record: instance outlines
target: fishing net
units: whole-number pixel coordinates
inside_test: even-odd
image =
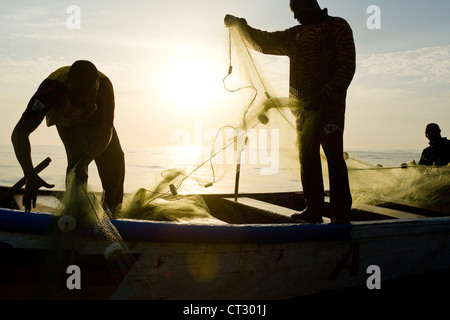
[[[243,127],[263,124],[284,132],[280,149],[280,158],[284,160],[284,165],[294,177],[299,175],[299,161],[298,148],[300,143],[308,143],[311,139],[312,130],[319,114],[307,112],[303,130],[298,133],[293,114],[300,114],[305,103],[294,99],[282,98],[271,89],[271,77],[263,76],[261,67],[258,65],[259,49],[249,38],[239,24],[230,28],[230,48],[234,49],[235,55],[230,54],[240,66],[240,73],[249,85],[243,88],[254,88],[255,95],[250,107],[244,113]],[[410,203],[428,206],[447,211],[450,203],[450,167],[433,167],[417,165],[413,162],[401,164],[397,167],[384,167],[364,162],[345,152],[343,156],[346,160],[354,205],[370,204],[376,205],[388,202]],[[324,178],[328,177],[328,170],[326,157],[322,152],[321,157]],[[293,137],[298,138],[294,143]]]
[[[162,180],[154,189],[150,190],[145,188],[141,188],[134,193],[126,197],[121,212],[121,218],[158,221],[168,221],[184,223],[213,223],[217,224],[222,223],[216,219],[209,213],[209,209],[201,196],[181,196],[169,194],[167,189],[174,191],[174,183],[176,179],[182,177],[183,172],[174,170],[168,172],[164,175]]]
[[[258,45],[253,42],[239,23],[228,29],[228,52],[229,62],[228,71],[223,80],[224,89],[231,94],[239,95],[241,99],[241,110],[225,120],[212,142],[201,150],[203,160],[198,165],[187,168],[165,171],[162,175],[162,180],[149,190],[144,188],[129,196],[122,209],[122,217],[153,220],[184,221],[197,218],[210,222],[214,220],[200,197],[176,197],[177,193],[187,183],[196,183],[207,188],[213,186],[228,174],[234,171],[234,193],[236,197],[239,192],[241,164],[252,162],[253,150],[264,151],[277,159],[276,170],[261,170],[261,176],[266,174],[284,179],[298,180],[298,190],[301,190],[300,177],[299,149],[300,143],[309,143],[319,114],[315,112],[302,112],[306,102],[287,96],[285,88],[280,88],[275,77],[265,69],[265,56],[261,54]],[[383,167],[364,162],[349,154],[344,154],[348,168],[351,190],[355,206],[366,204],[376,205],[385,202],[408,201],[440,207],[448,207],[449,199],[450,169],[446,167],[423,167],[411,163],[394,167]],[[325,188],[328,188],[328,171],[327,160],[322,151],[321,156]],[[298,124],[296,120],[300,114],[303,119],[302,131],[298,131]],[[260,138],[268,135],[266,140]]]
[[[298,133],[295,115],[302,113],[305,103],[296,99],[285,97],[271,87],[270,75],[264,75],[258,62],[263,58],[239,24],[229,28],[229,69],[223,81],[225,90],[242,96],[243,106],[235,123],[223,123],[212,143],[201,150],[203,159],[199,165],[164,171],[153,187],[141,188],[125,197],[119,218],[186,223],[223,223],[212,216],[202,197],[179,195],[185,183],[192,181],[206,187],[214,186],[225,176],[224,172],[231,169],[235,170],[235,196],[239,193],[240,164],[251,156],[250,148],[267,148],[279,158],[279,166],[288,177],[298,178],[300,170],[299,157],[299,144],[308,142],[318,115],[313,112],[307,112],[302,131]],[[45,285],[38,288],[46,292],[52,292],[49,284],[54,284],[53,275],[58,266],[67,265],[67,251],[70,259],[74,259],[74,253],[82,251],[92,237],[103,242],[104,257],[114,274],[126,274],[135,263],[134,258],[118,231],[111,222],[108,209],[104,207],[101,196],[88,190],[86,185],[77,183],[73,172],[68,175],[65,191],[55,214],[59,221],[53,235],[51,257],[43,272],[47,276],[41,277]],[[378,204],[390,201],[410,201],[442,208],[448,210],[450,189],[450,167],[425,167],[412,164],[395,167],[383,167],[366,163],[348,154],[343,154],[347,164],[354,204]],[[269,145],[254,142],[258,139],[257,129],[272,134],[273,143]],[[324,178],[328,177],[326,157],[321,154]],[[223,130],[229,130],[233,134],[222,135]],[[232,155],[224,162],[223,154]],[[239,71],[232,70],[236,65]],[[299,182],[298,190],[302,189]]]
[[[300,165],[298,152],[300,143],[307,143],[312,141],[311,136],[319,115],[314,112],[308,112],[303,114],[304,119],[302,131],[298,131],[296,117],[302,113],[305,102],[292,98],[288,98],[275,86],[276,77],[270,74],[264,74],[264,57],[257,46],[247,35],[244,29],[239,23],[229,28],[229,57],[230,61],[228,73],[224,80],[224,88],[231,93],[240,93],[243,98],[243,108],[241,112],[241,121],[235,125],[242,144],[236,148],[242,151],[246,145],[251,144],[253,130],[265,130],[279,133],[278,142],[272,152],[278,152],[279,166],[293,179],[299,177]],[[417,165],[413,162],[402,164],[397,167],[385,167],[364,162],[347,153],[342,156],[346,159],[354,205],[370,204],[376,205],[388,202],[395,202],[400,203],[409,202],[413,204],[429,206],[439,210],[447,210],[450,203],[450,167],[431,167]],[[328,167],[326,158],[322,151],[321,155],[323,174],[327,188]],[[236,163],[238,172],[241,159],[241,154],[237,152]],[[238,72],[232,70],[237,66]],[[236,180],[240,177],[237,173]],[[287,179],[284,175],[281,179]]]
[[[450,167],[423,166],[417,165],[412,161],[408,163],[404,163],[397,167],[385,167],[378,165],[369,164],[355,158],[349,157],[347,164],[349,168],[349,177],[351,184],[354,207],[366,204],[377,205],[391,202],[393,203],[417,205],[427,207],[445,212],[448,212],[450,203]]]
[[[231,168],[236,171],[236,179],[239,179],[240,165],[243,159],[251,157],[249,146],[257,149],[261,144],[254,144],[256,128],[261,127],[268,132],[276,131],[278,135],[274,142],[285,141],[286,145],[275,144],[271,151],[278,152],[283,148],[288,154],[295,150],[296,135],[291,135],[295,126],[293,112],[300,112],[303,104],[296,99],[281,98],[268,87],[250,51],[252,47],[240,28],[232,28],[230,32],[230,63],[229,72],[223,80],[225,90],[234,93],[240,92],[243,97],[243,109],[235,123],[225,123],[219,129],[213,141],[201,151],[203,160],[199,165],[163,171],[160,178],[153,186],[139,189],[133,193],[125,195],[120,214],[118,218],[172,222],[176,223],[217,224],[225,223],[213,217],[202,197],[178,194],[185,183],[195,182],[206,187],[211,187],[217,183],[225,176],[225,172]],[[136,268],[134,258],[121,236],[110,220],[111,215],[103,203],[101,194],[89,191],[87,185],[78,183],[72,171],[66,178],[66,189],[60,197],[60,205],[55,212],[58,222],[50,237],[52,243],[48,261],[44,266],[41,286],[38,286],[40,292],[55,297],[64,287],[60,280],[67,278],[61,271],[63,267],[73,263],[77,265],[81,262],[77,258],[92,238],[103,243],[104,258],[119,283],[132,266]],[[235,60],[241,71],[232,75],[232,64]],[[290,160],[285,163],[295,163],[295,173],[299,163]],[[239,193],[237,183],[234,192]],[[55,281],[54,274],[59,274]],[[304,131],[308,132],[307,125]]]
[[[278,168],[267,174],[276,175],[281,169],[284,173],[283,180],[287,177],[298,180],[300,171],[299,154],[299,145],[310,141],[318,116],[317,112],[302,112],[306,102],[285,95],[275,83],[272,74],[264,74],[264,56],[239,23],[228,29],[228,53],[229,61],[228,72],[223,79],[223,88],[231,94],[240,94],[242,106],[236,117],[231,117],[224,122],[217,132],[215,139],[201,150],[201,161],[198,165],[164,171],[153,187],[141,188],[132,194],[126,195],[121,211],[120,218],[178,222],[201,221],[221,223],[209,213],[208,208],[200,196],[182,196],[178,195],[184,184],[194,182],[206,188],[213,186],[224,177],[226,171],[234,170],[235,187],[232,191],[238,195],[241,164],[252,156],[251,149],[266,148],[279,159]],[[388,201],[411,201],[440,206],[448,205],[449,168],[426,167],[414,165],[384,168],[361,161],[351,155],[345,154],[354,204],[377,204]],[[105,214],[96,211],[77,218],[88,223],[98,223],[99,219],[107,220]],[[321,157],[324,180],[327,188],[328,167],[326,158],[322,152]],[[273,144],[262,143],[258,130],[271,135]],[[71,210],[79,210],[73,202],[75,198],[71,190],[67,190],[69,197],[65,203],[71,202]],[[82,205],[92,205],[100,209],[100,205],[93,200]],[[298,130],[299,124],[297,119],[303,117],[302,130]],[[231,119],[235,119],[234,124],[227,121]],[[87,212],[89,208],[79,208]],[[221,134],[226,130],[230,134]]]
[[[96,285],[101,288],[103,280],[114,282],[116,286],[120,284],[130,270],[135,264],[135,259],[120,234],[111,222],[111,216],[109,210],[104,206],[102,195],[88,190],[88,186],[77,181],[73,169],[66,177],[66,190],[58,195],[61,199],[54,213],[57,222],[48,235],[49,244],[43,257],[44,261],[41,268],[33,298],[42,299],[67,299],[82,298],[89,294],[95,294],[89,290],[96,290],[95,286],[86,288],[86,281],[69,284],[68,266],[76,267],[83,271],[83,276],[79,279],[87,279],[90,272],[95,273],[99,266],[111,270],[108,275],[103,274]],[[91,251],[93,240],[97,243],[94,247],[99,248],[103,254],[99,258],[97,253]],[[77,290],[66,290],[72,285],[78,288],[81,296],[77,295]]]
[[[267,156],[265,162],[276,158],[277,162],[272,171],[268,168],[261,168],[261,175],[275,175],[281,166],[291,176],[298,177],[298,152],[295,146],[298,143],[294,113],[301,113],[305,103],[296,99],[281,96],[269,86],[254,56],[256,49],[241,27],[229,29],[229,63],[228,72],[223,79],[223,88],[231,94],[240,95],[242,107],[239,112],[222,122],[210,144],[204,145],[201,154],[202,161],[197,165],[186,168],[177,168],[163,172],[161,179],[153,188],[142,188],[125,199],[121,214],[121,218],[144,219],[160,221],[193,222],[222,223],[212,217],[201,197],[177,197],[178,191],[182,191],[185,184],[194,182],[206,188],[212,187],[225,177],[235,179],[235,188],[229,192],[239,194],[241,164],[263,162],[261,155],[263,150]],[[302,132],[303,135],[309,135],[314,122],[314,113],[310,113]]]

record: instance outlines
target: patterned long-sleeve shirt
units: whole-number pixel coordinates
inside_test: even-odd
[[[257,45],[263,54],[284,55],[290,57],[290,96],[306,101],[310,101],[314,98],[320,97],[321,100],[325,100],[322,107],[323,119],[327,121],[339,121],[344,119],[345,114],[347,90],[354,76],[356,67],[356,53],[352,30],[347,21],[341,18],[328,16],[325,10],[325,18],[320,22],[308,25],[299,25],[283,31],[275,32],[267,32],[255,29],[247,25],[244,19],[244,27],[250,37]]]

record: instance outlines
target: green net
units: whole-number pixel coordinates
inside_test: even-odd
[[[274,89],[274,80],[271,74],[264,74],[264,57],[259,51],[258,46],[253,43],[239,23],[229,29],[228,45],[229,49],[229,69],[223,80],[224,89],[232,94],[241,95],[242,106],[239,113],[222,122],[222,126],[218,129],[215,139],[201,150],[203,161],[197,165],[186,168],[176,168],[163,172],[160,180],[152,186],[144,187],[125,197],[120,218],[183,222],[194,221],[198,223],[203,219],[208,222],[215,221],[202,198],[198,196],[177,196],[187,181],[193,181],[205,187],[212,187],[223,178],[226,172],[236,172],[234,194],[238,193],[240,165],[251,156],[251,148],[270,148],[279,160],[278,166],[293,179],[298,179],[300,170],[299,155],[299,145],[311,142],[312,132],[319,115],[316,111],[303,112],[305,102],[286,96]],[[345,154],[354,204],[377,204],[388,201],[411,201],[419,203],[440,206],[448,206],[449,167],[427,167],[412,165],[385,168],[363,162],[350,155]],[[103,210],[99,200],[86,195],[79,204],[80,195],[69,187],[62,202],[66,205],[60,215],[75,216],[72,212],[85,212],[76,218],[78,222],[86,224],[95,224],[108,219],[108,214]],[[262,146],[258,138],[258,129],[272,135],[273,144]],[[326,185],[328,175],[327,158],[322,154],[322,167]],[[302,131],[298,130],[299,124],[296,116],[301,114],[303,118]],[[231,130],[232,134],[225,135],[221,134],[225,130]],[[102,230],[103,235],[108,234],[107,230]],[[302,189],[299,182],[298,190]]]
[[[295,114],[300,114],[304,108],[305,102],[284,96],[271,88],[270,81],[271,77],[263,74],[258,64],[261,57],[257,49],[238,24],[229,29],[230,63],[228,73],[223,80],[225,90],[242,95],[242,108],[235,123],[223,123],[212,143],[200,151],[207,156],[199,165],[187,168],[164,171],[160,179],[152,186],[143,187],[133,193],[126,195],[119,218],[158,221],[168,221],[178,223],[223,223],[212,216],[202,197],[197,195],[188,196],[177,195],[188,179],[207,187],[213,186],[225,176],[225,171],[235,170],[237,181],[241,162],[245,157],[250,157],[249,146],[260,147],[255,141],[255,130],[276,133],[270,152],[276,152],[279,159],[279,166],[293,178],[299,177],[299,144],[311,141],[310,136],[318,115],[312,111],[304,114],[305,119],[302,130],[298,132]],[[53,234],[51,256],[43,272],[46,276],[42,277],[45,286],[38,287],[46,292],[52,292],[54,283],[52,270],[66,262],[67,251],[71,255],[68,259],[74,259],[73,252],[82,252],[94,233],[94,238],[103,242],[104,257],[108,264],[123,274],[128,273],[135,261],[119,233],[111,222],[108,209],[104,207],[101,195],[89,191],[87,186],[77,183],[73,172],[68,175],[65,191],[55,214],[58,218],[58,225]],[[385,168],[363,162],[345,153],[354,204],[378,204],[390,201],[397,202],[407,201],[430,205],[448,210],[450,189],[450,167],[427,167],[412,165]],[[326,157],[322,154],[322,165],[324,177],[328,177]],[[220,132],[229,128],[234,133],[223,138]],[[231,161],[223,161],[223,155],[232,150]],[[239,73],[232,70],[234,66],[238,66]],[[235,194],[239,191],[236,183]],[[302,189],[299,183],[298,190]]]
[[[300,170],[299,155],[299,145],[312,142],[312,131],[320,114],[312,111],[304,112],[305,101],[284,96],[274,83],[275,80],[271,74],[264,74],[264,57],[239,23],[229,29],[228,45],[229,63],[228,71],[223,80],[224,89],[231,94],[241,95],[241,111],[222,121],[222,125],[218,130],[214,140],[201,150],[203,160],[198,165],[164,171],[160,179],[152,186],[144,187],[125,197],[120,217],[130,219],[139,219],[159,221],[190,222],[201,223],[202,219],[207,223],[220,221],[214,219],[200,196],[178,196],[178,191],[183,191],[183,184],[193,181],[204,187],[214,186],[227,174],[235,172],[235,189],[229,191],[238,194],[240,166],[251,157],[251,149],[266,148],[279,159],[278,167],[283,169],[285,175],[278,179],[298,179]],[[351,155],[345,154],[354,206],[365,204],[378,204],[389,201],[397,202],[408,201],[441,207],[449,205],[448,186],[450,181],[449,168],[427,167],[412,165],[385,168],[360,161]],[[262,145],[258,130],[272,135],[272,145]],[[321,154],[324,180],[327,188],[328,167],[325,155]],[[104,214],[95,212],[79,219],[89,220]],[[298,130],[297,116],[301,114],[303,118],[302,131]],[[93,200],[88,205],[101,206]],[[232,134],[221,134],[226,130],[231,130]],[[300,181],[297,189],[301,190]],[[78,204],[71,204],[75,209]]]
[[[84,298],[87,293],[95,295],[94,291],[103,286],[101,282],[96,286],[85,288],[86,282],[69,284],[70,277],[66,271],[71,267],[80,268],[83,272],[79,279],[89,278],[86,274],[93,272],[100,266],[104,267],[103,271],[110,269],[110,274],[101,276],[109,280],[117,286],[121,283],[136,262],[127,245],[116,228],[111,222],[109,210],[104,206],[101,194],[90,191],[87,185],[79,183],[76,179],[73,169],[66,177],[66,189],[60,196],[61,200],[54,213],[58,221],[48,235],[48,244],[43,259],[36,287],[31,298],[40,299],[65,299]],[[71,285],[84,290],[68,290]],[[98,258],[97,249],[104,253]],[[92,253],[92,247],[96,249]]]

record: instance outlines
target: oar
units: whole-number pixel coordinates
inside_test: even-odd
[[[237,160],[236,170],[235,181],[235,188],[234,192],[235,202],[237,202],[238,198],[239,180],[240,179],[241,163],[242,152],[243,152],[245,147],[247,143],[248,138],[246,135],[244,138],[244,142],[243,146],[239,149]]]
[[[26,182],[26,178],[24,177],[23,177],[0,197],[0,203],[3,201],[7,199],[16,193],[24,186]],[[51,160],[48,156],[47,158],[40,163],[35,167],[35,172],[39,173],[43,170],[50,164]]]
[[[239,152],[238,157],[236,169],[235,184],[234,197],[235,195],[235,202],[237,202],[238,196],[239,183],[240,175],[240,166],[241,168],[240,160],[242,152],[242,148]]]

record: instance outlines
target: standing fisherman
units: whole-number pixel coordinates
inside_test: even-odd
[[[300,150],[301,178],[307,209],[291,217],[307,222],[318,223],[323,222],[324,204],[324,189],[320,153],[321,145],[327,158],[330,184],[330,215],[334,223],[349,223],[352,203],[347,167],[344,159],[343,140],[347,90],[355,74],[356,56],[353,34],[349,25],[344,19],[328,15],[327,9],[322,10],[316,0],[290,0],[290,7],[295,19],[301,24],[281,32],[265,32],[250,27],[244,19],[228,15],[224,18],[226,27],[239,23],[264,54],[285,55],[290,58],[290,95],[307,103],[305,111],[296,113]],[[314,128],[305,135],[303,128],[305,124]],[[318,115],[318,121],[312,122]]]

